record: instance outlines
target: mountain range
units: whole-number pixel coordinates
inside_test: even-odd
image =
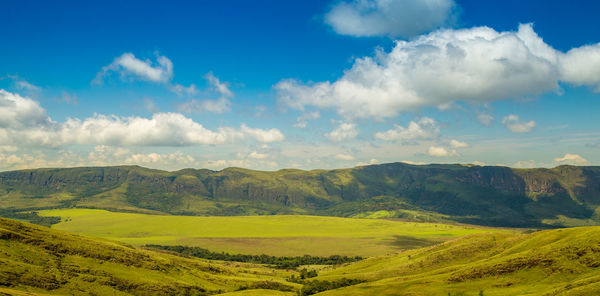
[[[377,217],[424,221],[456,222],[495,226],[520,227],[544,227],[600,225],[600,167],[588,166],[560,166],[553,168],[518,169],[506,167],[450,164],[412,165],[403,162],[329,170],[309,170],[286,169],[275,171],[260,171],[237,168],[229,168],[219,171],[203,169],[185,169],[171,172],[132,166],[59,168],[18,170],[0,173],[0,214],[4,216],[19,215],[41,209],[79,207],[154,214],[195,215],[245,215],[302,214],[353,217]]]

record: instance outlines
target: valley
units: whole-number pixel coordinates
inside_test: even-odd
[[[257,216],[211,217],[137,214],[135,213],[116,213],[103,210],[80,209],[40,210],[40,216],[61,216],[61,222],[52,226],[57,229],[120,241],[130,244],[140,246],[148,244],[198,246],[214,251],[248,254],[264,254],[278,256],[300,256],[305,254],[319,256],[341,255],[352,256],[371,256],[391,254],[404,250],[435,244],[466,235],[489,232],[517,232],[512,230],[506,230],[465,225],[456,225],[394,221],[379,219],[363,219],[291,215]]]

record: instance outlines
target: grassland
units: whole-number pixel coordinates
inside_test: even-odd
[[[321,272],[315,280],[335,281],[344,278],[366,279],[367,283],[321,293],[324,295],[510,295],[600,295],[600,227],[583,227],[577,228],[541,231],[531,234],[514,234],[492,233],[469,236],[434,246],[405,252],[400,255],[367,259],[346,267]]]
[[[97,238],[91,238],[7,219],[0,218],[0,295],[172,295],[208,295],[232,292],[241,288],[247,289],[246,295],[291,295],[290,291],[298,289],[300,285],[284,281],[290,272],[265,268],[259,265],[210,261],[179,257],[173,255],[135,248],[124,244]]]
[[[372,256],[396,253],[401,250],[427,246],[465,235],[488,232],[509,231],[503,230],[463,225],[407,222],[376,219],[362,219],[293,215],[213,217],[150,215],[131,213],[116,213],[103,210],[82,209],[40,210],[40,216],[61,216],[61,222],[52,226],[53,228],[120,241],[138,246],[147,244],[199,246],[214,251],[249,254],[265,254],[277,256],[294,256],[308,254],[318,256],[338,255],[357,256]]]
[[[299,275],[294,271],[276,270],[253,264],[202,260],[175,256],[169,253],[154,252],[99,238],[92,238],[7,219],[0,218],[0,294],[17,295],[227,295],[235,296],[284,295],[332,295],[435,295],[445,296],[506,295],[600,295],[600,227],[587,227],[541,231],[528,234],[501,232],[476,233],[435,245],[407,251],[391,256],[380,256],[341,266],[318,268],[318,276],[292,282],[291,275]]]

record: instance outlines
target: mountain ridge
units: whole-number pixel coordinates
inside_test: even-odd
[[[398,162],[329,170],[318,169],[314,170],[282,169],[277,171],[261,171],[239,168],[228,168],[218,171],[188,168],[171,172],[135,166],[57,168],[32,169],[0,172],[0,209],[15,212],[29,210],[72,207],[100,208],[109,210],[166,213],[178,215],[248,215],[271,214],[301,214],[366,217],[377,215],[385,217],[419,220],[442,220],[496,226],[543,227],[589,225],[600,225],[600,166],[572,166],[564,165],[552,168],[518,169],[500,166],[484,166],[453,164],[414,165]]]

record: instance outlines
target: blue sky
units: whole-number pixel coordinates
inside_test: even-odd
[[[466,163],[523,167],[551,167],[562,164],[600,165],[600,121],[595,113],[600,110],[600,22],[595,15],[600,5],[593,1],[346,0],[342,1],[134,1],[112,1],[3,1],[0,28],[0,170],[24,168],[132,164],[171,170],[189,167],[219,169],[230,166],[272,170],[293,167],[305,169],[348,167],[365,164],[401,161],[412,163]]]

